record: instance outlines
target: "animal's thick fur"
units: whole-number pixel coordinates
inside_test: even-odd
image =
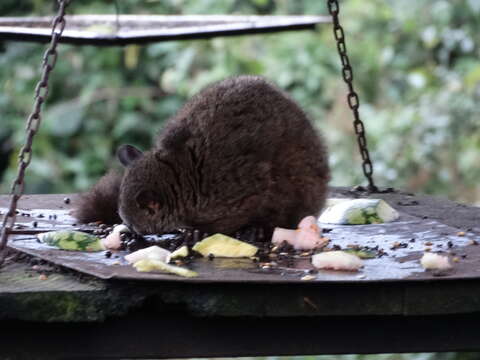
[[[109,180],[102,180],[86,196],[77,213],[81,214],[92,213],[99,218],[95,220],[116,219],[114,205],[119,193],[119,212],[121,219],[139,233],[159,233],[186,226],[198,228],[207,232],[220,232],[228,234],[249,225],[270,228],[277,226],[293,228],[303,216],[319,213],[325,202],[329,173],[327,151],[322,138],[318,135],[302,110],[283,92],[261,77],[242,76],[228,79],[208,87],[195,96],[169,121],[157,138],[153,149],[145,153],[127,167],[119,192],[115,189],[108,191],[102,184],[108,185]],[[93,209],[98,203],[110,204],[107,208]],[[106,199],[107,191],[113,198]],[[107,209],[113,213],[102,213]],[[117,184],[117,177],[112,183]]]
[[[123,174],[118,171],[110,170],[107,174],[102,177],[89,191],[81,195],[78,200],[78,204],[74,210],[73,214],[80,222],[85,223],[100,221],[109,224],[121,223],[122,221],[118,213],[118,198]]]

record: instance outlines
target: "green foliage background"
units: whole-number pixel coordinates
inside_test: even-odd
[[[271,79],[291,94],[311,116],[326,136],[331,151],[330,160],[333,171],[332,185],[353,185],[364,182],[352,127],[352,116],[346,105],[346,88],[340,75],[340,65],[330,25],[323,25],[315,32],[309,31],[204,40],[157,43],[152,45],[111,48],[60,46],[59,59],[51,80],[51,91],[44,113],[44,121],[35,141],[34,158],[28,172],[27,193],[80,192],[97,180],[114,161],[114,150],[120,144],[128,142],[147,149],[155,134],[184,101],[208,83],[238,74],[261,74]],[[380,185],[445,196],[467,203],[480,203],[480,134],[479,130],[480,66],[479,60],[480,0],[453,1],[439,0],[409,2],[390,0],[349,0],[342,2],[341,16],[361,103],[361,114],[365,123],[377,181]],[[1,192],[7,192],[14,175],[18,150],[23,140],[24,121],[30,110],[44,45],[3,41],[0,51],[0,158]],[[133,14],[326,14],[325,2],[316,0],[161,0],[118,0],[121,12]],[[3,16],[52,15],[55,10],[54,1],[48,0],[1,0],[0,12]],[[115,13],[115,7],[112,1],[72,1],[68,13]]]

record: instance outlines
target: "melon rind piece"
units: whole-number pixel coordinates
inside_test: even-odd
[[[388,203],[381,199],[353,199],[351,200],[341,201],[331,206],[324,210],[319,219],[320,223],[325,223],[343,225],[353,225],[376,224],[394,221],[399,217],[399,213],[388,204]]]
[[[170,265],[162,261],[146,258],[148,259],[143,259],[136,262],[133,265],[137,271],[142,272],[150,272],[157,271],[169,273],[178,275],[184,277],[190,278],[199,276],[197,272],[184,268],[178,266]]]
[[[37,237],[39,241],[51,246],[54,246],[62,250],[95,252],[105,250],[105,248],[99,238],[93,235],[78,231],[62,230],[58,231],[52,231],[38,234]]]
[[[350,271],[356,271],[363,266],[363,262],[358,256],[341,251],[329,251],[327,252],[323,252],[312,256],[312,263],[316,268],[323,269],[337,270]]]
[[[231,258],[248,257],[254,256],[257,252],[258,248],[250,244],[244,242],[222,234],[215,234],[196,243],[192,249],[207,258],[210,254],[216,257],[227,257]]]
[[[167,260],[171,254],[171,252],[158,246],[150,246],[150,247],[138,250],[130,254],[125,256],[126,261],[131,264],[135,263],[143,259],[158,260],[158,261],[167,262]]]
[[[167,259],[167,263],[171,261],[169,260],[180,258],[184,258],[188,256],[189,255],[189,251],[187,246],[184,245],[172,252]]]

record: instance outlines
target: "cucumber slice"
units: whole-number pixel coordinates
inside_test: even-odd
[[[98,237],[85,233],[77,231],[62,230],[60,231],[54,231],[38,234],[37,237],[40,241],[48,245],[57,247],[64,250],[77,251],[85,251],[92,252],[105,250],[105,248]]]
[[[375,224],[390,222],[396,220],[399,216],[398,212],[382,199],[350,199],[352,200],[340,201],[327,208],[321,215],[319,219],[320,223],[325,223],[345,225],[352,225]]]

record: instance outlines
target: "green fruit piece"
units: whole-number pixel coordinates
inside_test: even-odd
[[[184,268],[172,265],[170,265],[158,260],[148,259],[142,259],[133,264],[136,270],[140,272],[147,272],[158,271],[170,273],[189,278],[198,276],[197,272]]]
[[[326,208],[321,215],[319,219],[320,223],[325,223],[345,225],[353,225],[376,224],[393,221],[397,219],[399,216],[398,212],[382,199],[347,199],[340,201],[334,201],[330,202],[332,205]]]
[[[187,257],[189,254],[188,247],[186,246],[181,246],[181,247],[172,252],[170,256],[169,255],[169,259],[182,258]]]
[[[105,250],[100,240],[98,237],[82,232],[76,231],[60,230],[62,231],[55,231],[38,234],[37,237],[40,241],[48,245],[57,247],[64,250],[77,251],[85,251],[92,252]]]
[[[257,247],[222,234],[216,234],[202,240],[194,245],[193,249],[201,254],[205,257],[207,257],[211,254],[217,257],[252,257],[257,253],[258,249]]]

